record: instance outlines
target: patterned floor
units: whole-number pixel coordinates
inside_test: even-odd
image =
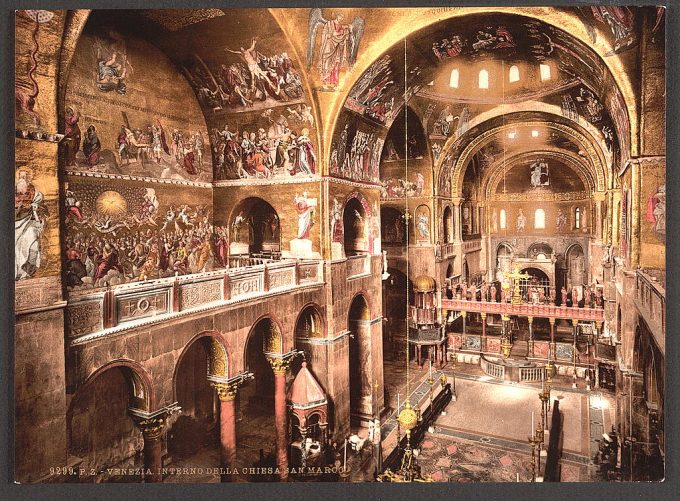
[[[530,451],[513,450],[495,447],[491,439],[488,446],[483,444],[483,437],[475,441],[449,436],[439,432],[428,435],[421,445],[419,461],[423,474],[430,474],[436,482],[531,482],[532,468]],[[587,468],[583,465],[562,462],[562,481],[581,481],[588,480]]]

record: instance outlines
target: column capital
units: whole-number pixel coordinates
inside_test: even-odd
[[[533,322],[533,316],[528,316],[527,319],[529,324],[531,325]]]
[[[553,317],[549,317],[549,322],[551,326],[554,326],[555,324],[556,319]]]
[[[267,360],[271,366],[273,371],[275,375],[278,374],[285,374],[289,367],[293,357],[284,358],[286,357],[278,358],[280,357],[269,357],[268,355]]]
[[[502,314],[501,317],[502,321],[508,321],[510,320],[510,316],[506,314]]]
[[[481,312],[480,315],[483,320],[485,320],[487,316],[487,313],[485,312]]]
[[[595,321],[595,326],[598,331],[599,331],[602,325],[602,322],[600,321]]]
[[[577,319],[571,319],[572,326],[575,327],[578,325],[579,320]]]
[[[163,418],[157,417],[153,417],[155,418],[144,419],[138,422],[138,426],[139,426],[143,434],[144,440],[156,440],[160,438],[163,432],[164,427],[165,423]]]
[[[210,384],[216,389],[218,397],[222,401],[231,401],[235,399],[239,386],[238,382],[221,383],[214,382]]]
[[[466,318],[467,314],[467,311],[463,310],[460,313],[463,318]]]

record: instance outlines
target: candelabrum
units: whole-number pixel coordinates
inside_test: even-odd
[[[543,389],[538,395],[541,402],[541,422],[542,424],[541,429],[545,431],[547,428],[548,404],[550,397],[550,388],[545,385]]]
[[[538,448],[540,451],[540,442],[535,431],[533,436],[528,437],[528,441],[531,448],[531,461],[532,473],[531,482],[536,482],[537,472],[537,455],[536,452]],[[539,455],[538,460],[540,462],[540,457]],[[538,466],[540,470],[540,463]]]
[[[430,407],[432,407],[433,403],[433,390],[435,382],[435,381],[431,372],[427,380],[427,382],[430,386],[429,393]]]

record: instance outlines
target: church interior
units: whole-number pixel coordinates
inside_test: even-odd
[[[14,478],[20,483],[211,482],[603,482],[657,481],[664,479],[664,400],[666,312],[665,15],[664,7],[570,7],[319,8],[158,10],[19,10],[15,16],[15,187]]]

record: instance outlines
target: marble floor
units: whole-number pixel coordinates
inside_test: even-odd
[[[428,433],[421,445],[420,463],[424,473],[430,473],[438,481],[468,482],[485,481],[491,482],[510,481],[528,481],[531,477],[531,452],[527,440],[531,427],[531,412],[534,412],[535,427],[539,424],[541,404],[538,395],[540,385],[508,384],[492,380],[485,375],[477,365],[457,364],[455,368],[456,393],[457,399],[449,404],[444,415],[440,416],[435,424],[433,433]],[[585,392],[583,388],[571,389],[571,378],[559,376],[554,381],[551,401],[557,400],[564,415],[563,456],[561,463],[561,481],[589,481],[594,479],[594,468],[589,463],[595,442],[602,430],[610,426],[613,400],[601,392]],[[403,362],[385,362],[386,405],[394,409],[398,393],[402,403],[406,390],[406,369]],[[421,368],[411,365],[409,379],[411,389],[428,377],[428,365]],[[591,403],[593,395],[601,395],[602,411],[594,412]],[[453,367],[451,363],[443,369],[450,383],[453,379]]]
[[[436,421],[432,433],[427,433],[420,447],[419,463],[424,474],[429,474],[437,481],[466,482],[515,482],[531,480],[531,453],[526,440],[531,428],[531,413],[533,409],[536,427],[540,419],[539,385],[507,384],[491,380],[483,374],[478,366],[457,363],[455,368],[456,398]],[[571,389],[571,378],[559,377],[555,379],[552,400],[558,399],[564,416],[563,457],[561,464],[561,481],[591,481],[595,472],[589,462],[596,435],[610,426],[613,401],[603,394],[601,411],[593,411],[593,393]],[[246,413],[238,413],[237,430],[238,451],[237,468],[251,467],[261,460],[260,451],[273,463],[274,439],[273,413],[248,412],[246,407]],[[174,461],[172,467],[180,470],[164,477],[164,482],[220,482],[219,472],[211,471],[219,462],[219,451],[215,440],[205,444],[195,455]],[[404,363],[385,361],[385,406],[392,412],[397,406],[397,397],[403,405],[406,392],[407,371]],[[373,477],[374,464],[370,447],[366,446],[362,454],[348,453],[348,464],[352,469],[351,481],[370,481]],[[412,364],[408,371],[409,386],[412,391],[429,376],[428,364],[421,369]],[[232,477],[235,482],[266,481],[265,477],[240,474]],[[449,365],[443,369],[450,383],[453,379],[453,367]]]

